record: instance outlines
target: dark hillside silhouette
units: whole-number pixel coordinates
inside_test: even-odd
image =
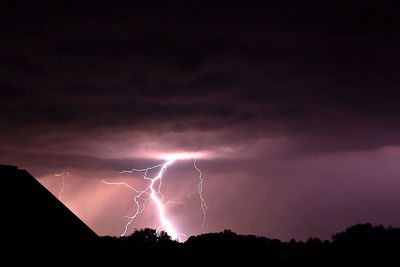
[[[15,252],[19,251],[23,251],[46,254],[65,253],[65,248],[68,248],[69,254],[72,250],[78,252],[99,237],[51,193],[26,171],[13,166],[0,165],[1,192],[2,198],[2,227],[3,225],[2,247],[6,246],[7,250]]]

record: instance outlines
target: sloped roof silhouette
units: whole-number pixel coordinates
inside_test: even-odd
[[[2,199],[2,223],[4,231],[9,243],[21,249],[27,248],[38,250],[38,246],[44,248],[65,247],[71,244],[82,247],[89,242],[96,239],[97,235],[61,202],[32,176],[26,170],[21,170],[14,166],[4,165],[0,165],[0,172]]]

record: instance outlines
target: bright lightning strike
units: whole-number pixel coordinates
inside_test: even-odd
[[[198,193],[200,198],[200,202],[203,215],[202,229],[204,227],[206,219],[206,211],[208,208],[202,193],[203,193],[203,183],[202,174],[201,170],[197,167],[196,162],[196,160],[194,160],[193,164],[195,169],[199,172],[199,178],[198,189]]]
[[[64,192],[65,182],[65,175],[68,175],[69,177],[69,172],[64,172],[60,173],[57,173],[53,175],[56,177],[62,177],[61,186],[61,187],[58,193],[58,199],[61,200],[62,200],[62,196]]]
[[[163,202],[164,197],[161,191],[163,176],[169,166],[173,164],[178,159],[188,159],[185,157],[180,158],[178,155],[174,155],[167,158],[167,161],[162,164],[157,165],[142,169],[125,170],[120,172],[121,174],[128,173],[143,173],[143,178],[149,181],[149,185],[143,190],[138,190],[126,183],[120,182],[110,182],[103,180],[103,183],[110,185],[118,185],[126,187],[135,193],[133,200],[136,206],[136,212],[131,216],[123,216],[129,220],[125,225],[124,230],[121,236],[125,236],[129,227],[137,216],[145,210],[146,204],[151,199],[156,205],[160,224],[157,228],[157,232],[163,228],[175,241],[180,236],[186,237],[186,235],[177,231],[168,218],[165,211],[165,207],[169,204],[184,204],[180,202],[174,202],[168,201],[165,205]],[[207,207],[206,202],[203,196],[203,179],[201,170],[198,167],[195,160],[193,164],[195,169],[199,172],[198,192],[200,199],[201,208],[203,215],[202,227],[204,226],[206,218],[206,213]],[[157,175],[152,178],[148,176],[148,171],[159,169]]]

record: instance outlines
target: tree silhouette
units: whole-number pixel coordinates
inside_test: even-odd
[[[316,237],[310,237],[305,242],[292,239],[287,242],[254,235],[240,235],[228,229],[221,232],[204,234],[189,237],[186,242],[181,243],[174,240],[165,232],[157,232],[151,228],[137,229],[129,236],[117,237],[104,236],[99,238],[97,243],[88,249],[89,255],[102,263],[107,262],[115,266],[141,261],[153,265],[158,264],[163,265],[172,263],[186,265],[193,262],[205,265],[209,264],[234,265],[240,264],[247,265],[260,264],[274,266],[328,266],[369,264],[384,265],[390,262],[400,263],[398,256],[400,240],[400,229],[380,226],[373,226],[369,224],[359,224],[348,228],[344,231],[334,234],[331,241],[325,240],[323,241]]]

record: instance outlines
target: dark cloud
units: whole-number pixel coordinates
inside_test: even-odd
[[[23,147],[32,146],[26,135],[42,140],[36,146],[43,146],[48,140],[38,137],[44,134],[66,138],[77,143],[95,134],[101,136],[124,132],[175,133],[183,134],[198,131],[216,134],[191,148],[210,146],[232,142],[236,145],[255,139],[286,137],[290,141],[294,151],[327,151],[371,149],[400,143],[399,134],[400,126],[399,55],[398,48],[400,41],[396,31],[396,6],[394,2],[380,5],[341,2],[304,4],[278,3],[262,6],[258,3],[246,5],[221,1],[210,6],[204,3],[193,6],[182,2],[150,5],[137,2],[127,5],[102,3],[54,5],[44,6],[40,4],[19,8],[10,3],[4,6],[1,29],[4,36],[0,56],[1,94],[2,144],[18,143]],[[191,147],[181,139],[171,141],[178,149]]]

